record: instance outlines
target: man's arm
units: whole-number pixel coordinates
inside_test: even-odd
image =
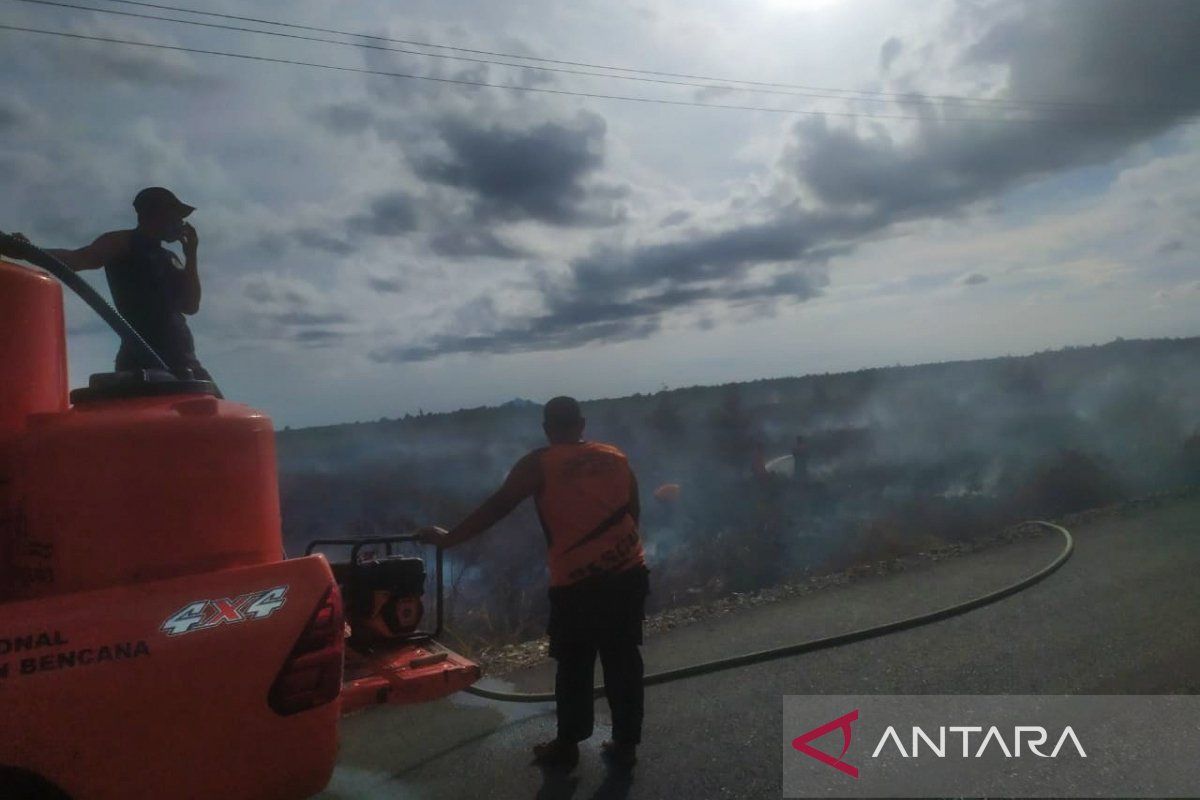
[[[531,453],[524,457],[513,467],[502,486],[461,522],[447,533],[435,527],[423,529],[420,533],[423,541],[437,544],[443,547],[451,547],[471,539],[487,530],[513,511],[520,502],[536,493],[540,487],[541,481],[540,465],[536,453]]]
[[[49,249],[45,251],[62,262],[75,271],[81,271],[102,268],[115,259],[126,245],[128,238],[128,231],[114,231],[103,234],[90,244],[77,250],[57,249]]]
[[[180,238],[185,256],[185,263],[180,286],[180,312],[190,315],[197,313],[199,309],[201,297],[201,286],[198,271],[198,236],[194,227],[185,223],[183,236]]]

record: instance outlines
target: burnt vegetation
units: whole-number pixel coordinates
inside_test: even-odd
[[[629,454],[643,488],[643,535],[653,576],[651,607],[656,610],[939,547],[979,539],[1023,518],[1049,518],[1200,482],[1200,338],[1127,341],[994,359],[874,369],[709,387],[683,388],[584,403],[589,438],[614,442]],[[539,405],[518,400],[501,406],[282,432],[278,438],[285,537],[292,554],[314,537],[402,533],[420,524],[454,524],[499,484],[518,457],[541,444]],[[544,542],[530,503],[524,505],[497,529],[451,552],[447,589],[449,639],[467,650],[541,635],[545,598]],[[791,455],[796,435],[803,436],[806,468],[794,476]],[[679,494],[655,498],[654,489],[665,484],[679,484]]]

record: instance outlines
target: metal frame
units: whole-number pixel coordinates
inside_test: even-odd
[[[311,540],[305,550],[305,556],[312,555],[319,546],[351,547],[350,568],[352,573],[359,568],[358,556],[362,548],[367,545],[378,544],[386,544],[386,555],[393,555],[393,544],[412,542],[421,543],[420,537],[414,534],[392,536],[332,538]],[[415,631],[413,636],[428,635],[436,638],[440,636],[443,630],[444,611],[443,548],[433,544],[435,548],[436,601],[436,627],[434,631]]]

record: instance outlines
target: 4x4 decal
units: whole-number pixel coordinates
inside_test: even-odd
[[[161,627],[170,637],[223,625],[268,618],[285,604],[288,586],[284,585],[235,597],[194,601],[189,603],[170,616]]]

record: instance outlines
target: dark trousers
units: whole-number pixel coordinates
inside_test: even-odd
[[[629,640],[598,647],[587,644],[568,644],[558,649],[555,691],[559,740],[578,742],[589,738],[593,733],[594,715],[593,684],[595,659],[598,653],[602,666],[606,697],[612,716],[612,741],[635,746],[640,743],[644,710],[643,663],[638,644]]]
[[[550,592],[550,655],[557,660],[555,692],[557,709],[559,739],[576,742],[589,738],[593,732],[594,716],[593,684],[597,654],[602,666],[606,696],[613,719],[613,740],[622,744],[640,744],[644,712],[643,663],[640,651],[646,596],[649,590],[647,569],[639,566],[622,572],[589,578],[571,586],[552,588]]]

